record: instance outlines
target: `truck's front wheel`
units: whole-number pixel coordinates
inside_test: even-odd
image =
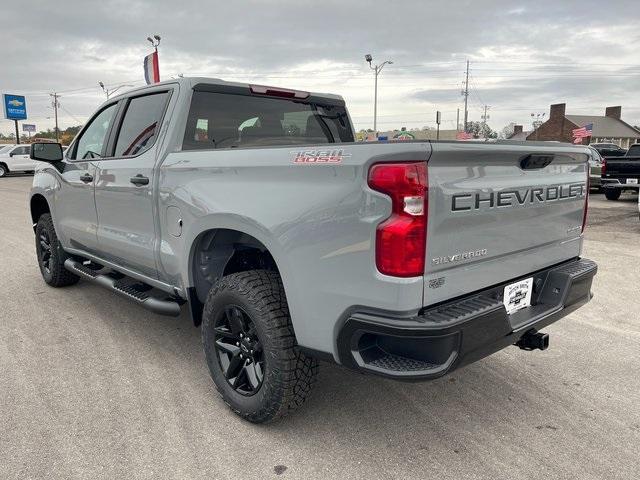
[[[54,287],[60,287],[72,285],[78,282],[79,277],[65,269],[64,262],[68,256],[64,251],[58,239],[54,226],[51,215],[47,213],[40,216],[36,226],[36,249],[38,262],[42,276],[47,284]]]
[[[310,392],[318,370],[317,361],[304,355],[297,347],[282,283],[278,273],[262,270],[254,270],[229,275],[221,279],[209,292],[203,312],[202,336],[207,363],[218,392],[235,413],[254,423],[266,422],[283,416],[301,406]]]

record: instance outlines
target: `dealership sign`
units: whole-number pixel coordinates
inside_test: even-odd
[[[23,120],[27,119],[26,105],[26,101],[24,96],[8,94],[3,94],[3,104],[4,108],[5,118],[9,120]]]
[[[22,126],[22,130],[25,132],[36,132],[36,125],[34,124],[24,124],[23,122]]]
[[[403,131],[393,136],[395,137],[392,137],[397,140],[414,140],[415,136],[409,132]]]

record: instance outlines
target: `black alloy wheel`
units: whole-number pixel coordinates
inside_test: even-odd
[[[215,348],[220,366],[227,381],[234,391],[242,395],[251,396],[259,391],[263,383],[265,371],[265,366],[263,350],[253,322],[247,313],[237,305],[228,305],[219,315],[215,323]]]
[[[68,256],[62,247],[59,241],[54,227],[52,217],[48,212],[40,216],[37,222],[35,230],[35,242],[37,261],[42,277],[47,284],[53,287],[62,287],[72,285],[79,281],[79,277],[65,268],[64,263]]]
[[[277,272],[264,270],[251,270],[225,275],[210,288],[204,305],[202,317],[202,339],[206,362],[217,391],[230,409],[244,419],[254,423],[264,423],[283,417],[302,406],[310,394],[317,375],[318,365],[317,360],[304,354],[298,347],[281,278]]]
[[[51,264],[52,250],[51,241],[48,232],[45,230],[41,230],[39,235],[38,244],[39,254],[38,256],[40,260],[42,268],[47,274],[51,274]]]

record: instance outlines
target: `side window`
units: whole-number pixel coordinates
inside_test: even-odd
[[[110,124],[115,113],[117,104],[112,104],[103,110],[96,116],[93,119],[76,143],[75,154],[70,158],[77,159],[88,159],[101,157],[105,143]]]
[[[14,155],[28,155],[30,147],[28,146],[21,146],[16,148],[12,151],[13,156]]]
[[[167,91],[161,93],[153,94],[132,98],[129,102],[118,134],[114,156],[118,157],[138,155],[150,148],[153,144],[157,135],[162,115],[164,111],[169,94]]]

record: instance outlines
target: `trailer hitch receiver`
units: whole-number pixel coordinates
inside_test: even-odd
[[[549,335],[538,332],[534,329],[533,329],[526,332],[518,341],[515,345],[521,349],[529,351],[537,349],[542,350],[546,350],[549,345]]]

